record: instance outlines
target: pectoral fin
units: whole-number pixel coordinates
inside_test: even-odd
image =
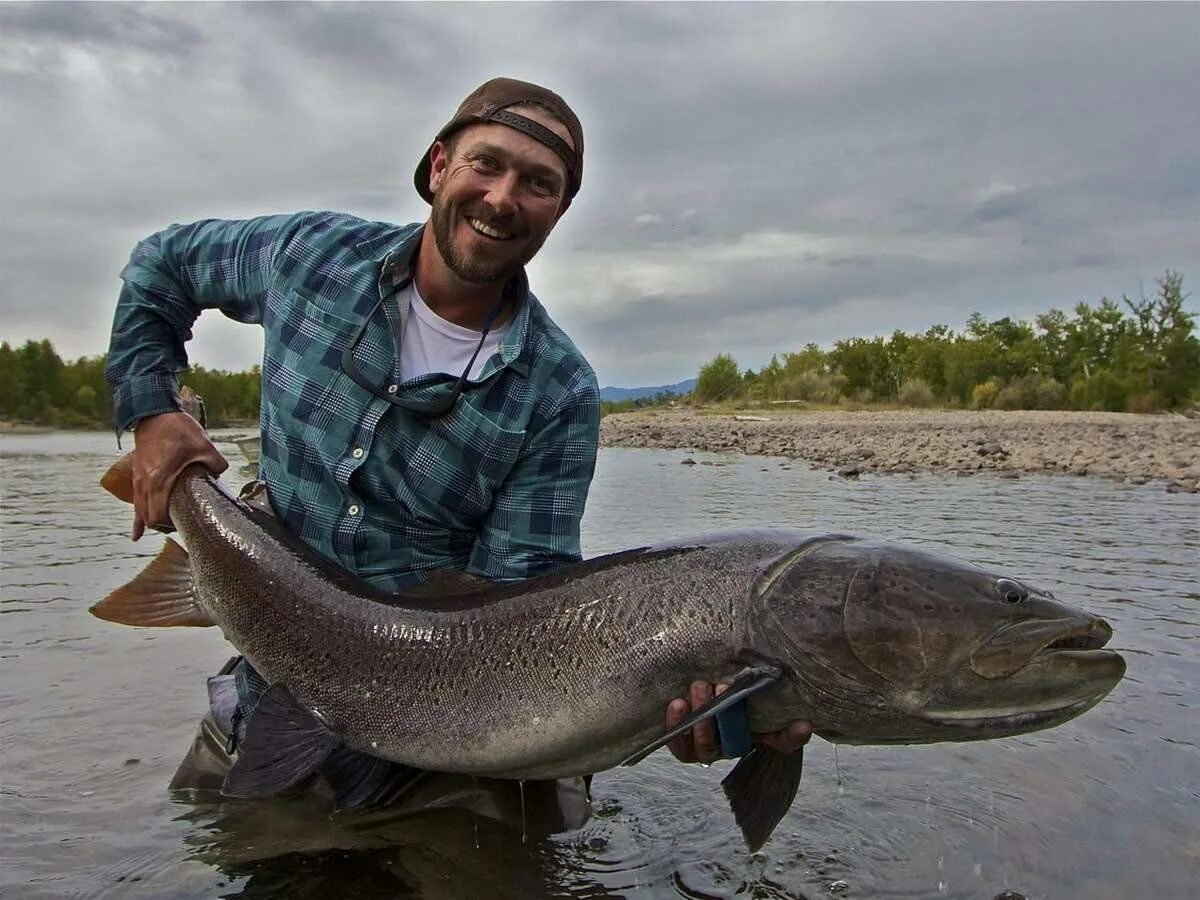
[[[621,765],[626,766],[634,765],[656,750],[665,745],[676,736],[685,732],[698,722],[713,716],[749,696],[773,684],[781,676],[781,672],[777,667],[766,665],[744,667],[731,680],[728,690],[718,695],[698,709],[678,725],[622,761]]]
[[[738,763],[722,782],[723,789],[750,851],[755,852],[764,844],[792,804],[801,779],[803,766],[803,748],[791,754],[784,754],[766,746],[758,745]]]
[[[210,626],[215,624],[197,601],[188,553],[172,539],[167,539],[160,552],[139,575],[126,585],[112,592],[103,600],[91,607],[90,612],[99,618],[127,625],[158,627],[177,626]]]
[[[331,729],[308,710],[299,705],[283,685],[275,683],[263,695],[247,723],[245,739],[239,745],[237,759],[226,778],[221,791],[225,796],[245,799],[275,795],[286,790],[318,771],[341,742]]]

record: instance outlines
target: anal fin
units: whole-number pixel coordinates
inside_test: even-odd
[[[758,745],[738,763],[722,782],[722,786],[739,827],[751,852],[755,852],[764,844],[793,803],[802,776],[803,764],[803,748],[791,754],[784,754],[766,746]]]
[[[259,701],[247,723],[246,736],[239,746],[236,760],[221,789],[225,796],[243,799],[271,796],[283,792],[318,771],[342,741],[328,726],[298,704],[282,683],[271,686]]]
[[[180,545],[167,538],[161,551],[137,577],[90,608],[90,612],[96,617],[121,624],[155,627],[182,626],[204,627],[214,625],[213,621],[197,601],[188,554]]]

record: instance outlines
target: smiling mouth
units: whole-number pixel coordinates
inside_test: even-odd
[[[466,217],[467,223],[476,233],[492,240],[501,241],[506,241],[511,239],[515,236],[513,233],[505,231],[490,225],[480,219],[473,217]]]

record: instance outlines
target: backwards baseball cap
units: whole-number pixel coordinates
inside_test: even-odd
[[[555,152],[565,163],[568,179],[566,202],[570,202],[579,190],[581,183],[584,144],[581,125],[573,111],[559,95],[539,85],[508,78],[494,78],[481,85],[464,100],[453,117],[438,133],[416,168],[413,181],[418,192],[428,203],[433,203],[433,195],[429,189],[432,144],[444,140],[455,132],[471,124],[492,122],[502,124],[522,132]],[[532,119],[511,111],[509,107],[532,103],[545,109],[566,127],[572,139],[574,149],[558,135]]]

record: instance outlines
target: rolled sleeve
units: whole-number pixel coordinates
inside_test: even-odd
[[[139,419],[180,408],[175,377],[189,366],[184,344],[192,337],[192,325],[204,309],[217,309],[238,322],[261,323],[263,299],[281,255],[294,235],[321,214],[302,213],[288,216],[268,216],[245,220],[210,220],[172,226],[139,242],[121,273],[123,285],[115,312],[105,373],[113,394],[118,434]]]

